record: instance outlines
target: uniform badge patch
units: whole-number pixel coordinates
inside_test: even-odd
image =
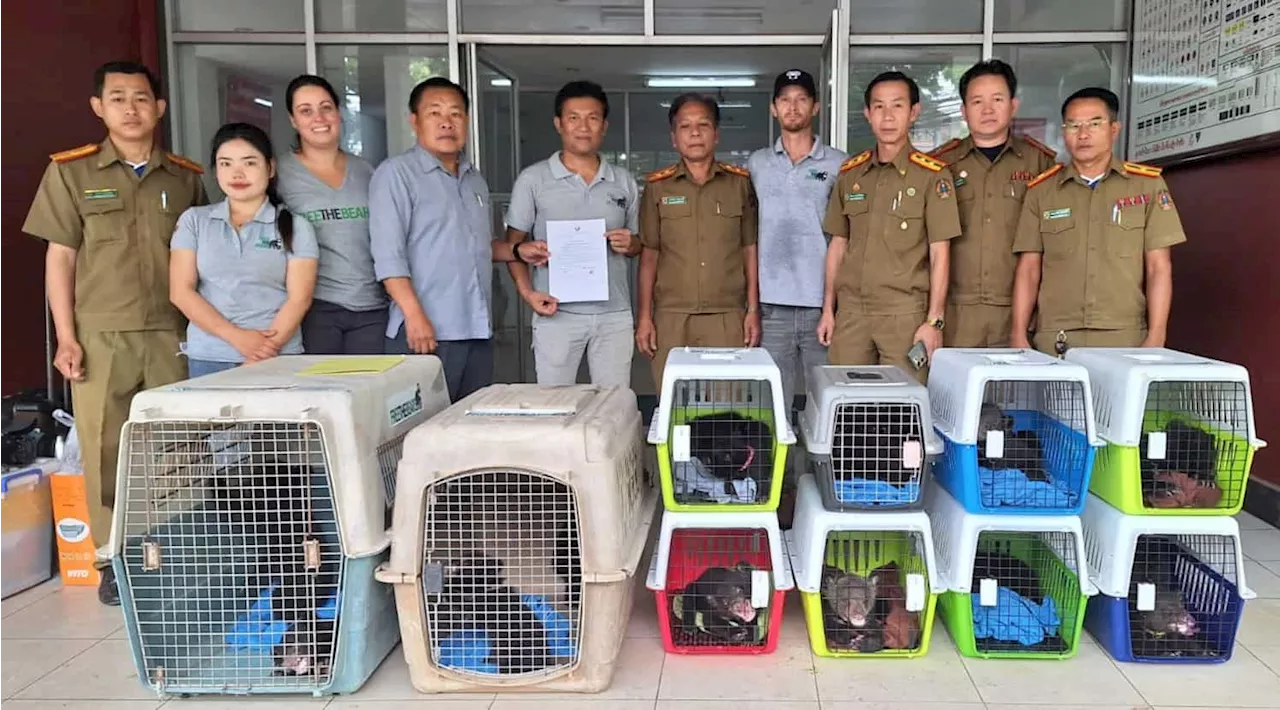
[[[1043,219],[1048,220],[1069,217],[1071,214],[1071,208],[1060,208],[1062,209],[1047,210],[1043,212]]]
[[[858,192],[860,193],[847,193],[845,196],[845,201],[861,201],[865,200],[866,194]]]
[[[86,189],[83,194],[86,200],[113,199],[118,197],[118,192],[114,189]]]
[[[1173,202],[1170,193],[1167,191],[1161,191],[1157,196],[1157,201],[1161,210],[1167,211],[1173,209]]]
[[[949,181],[940,179],[936,185],[936,192],[939,198],[944,199],[949,198],[953,190]]]
[[[662,204],[671,205],[681,205],[686,204],[686,196],[676,195],[678,196],[667,196],[662,198]]]
[[[963,173],[958,177],[956,178],[955,183],[955,187],[959,187],[965,185],[967,182],[967,176]]]

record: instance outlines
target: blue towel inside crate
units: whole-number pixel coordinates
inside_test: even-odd
[[[991,639],[1016,642],[1026,646],[1033,646],[1057,634],[1061,622],[1054,600],[1046,595],[1043,604],[1038,604],[1005,587],[997,587],[997,605],[989,607],[981,605],[980,593],[971,594],[974,639]]]
[[[440,666],[479,673],[494,674],[500,672],[497,664],[490,661],[491,648],[487,632],[482,629],[469,628],[444,637],[439,641]],[[557,610],[541,595],[521,595],[521,602],[532,611],[546,629],[548,646],[553,656],[559,658],[572,658],[576,652],[571,635],[569,619]]]
[[[289,627],[288,623],[282,620],[275,619],[271,599],[273,593],[280,585],[274,584],[263,590],[248,611],[239,615],[236,621],[224,636],[226,645],[247,650],[262,649],[269,651],[275,646],[280,644]],[[335,591],[316,612],[317,618],[331,620],[336,618],[338,597]]]
[[[883,481],[857,478],[834,481],[836,499],[842,503],[868,506],[911,503],[918,500],[920,484],[915,480],[900,486],[896,486]]]
[[[982,502],[989,506],[1029,506],[1046,508],[1051,507],[1072,507],[1077,499],[1077,494],[1053,481],[1031,481],[1020,469],[1009,469],[993,470],[983,467],[978,467]]]

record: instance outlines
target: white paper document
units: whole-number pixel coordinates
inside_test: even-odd
[[[605,221],[601,219],[583,220],[555,220],[546,222],[546,240],[550,257],[548,262],[550,295],[562,303],[600,301],[608,300],[609,292],[607,260],[608,256],[608,242],[605,238]]]

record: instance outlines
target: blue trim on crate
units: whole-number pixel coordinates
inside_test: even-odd
[[[1080,515],[1085,503],[1096,451],[1084,434],[1046,415],[1034,411],[1006,410],[1014,419],[1014,431],[1034,431],[1040,439],[1046,471],[1055,482],[1060,482],[1074,502],[1066,506],[998,505],[982,493],[978,461],[978,446],[974,444],[958,444],[942,432],[938,431],[944,442],[944,452],[935,469],[935,478],[968,512],[982,514]]]

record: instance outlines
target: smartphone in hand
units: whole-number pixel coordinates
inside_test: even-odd
[[[907,358],[915,369],[919,370],[927,364],[927,351],[923,341],[916,341],[907,354]]]

